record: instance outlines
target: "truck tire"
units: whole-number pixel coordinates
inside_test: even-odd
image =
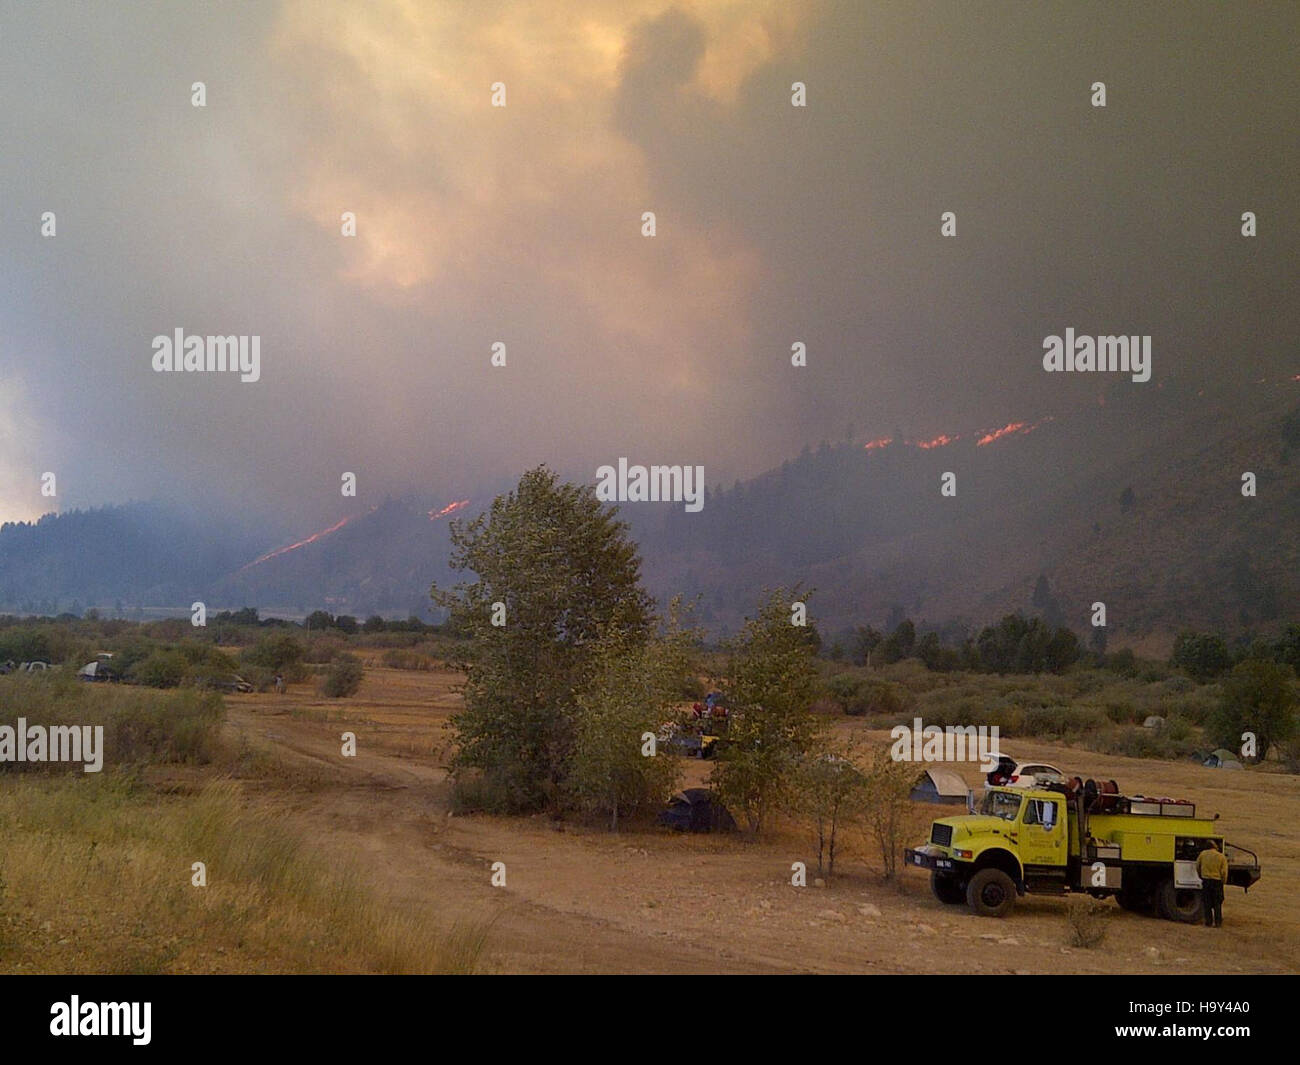
[[[1193,889],[1177,889],[1171,876],[1161,881],[1156,893],[1157,908],[1161,916],[1168,920],[1184,923],[1194,923],[1203,920],[1203,897],[1201,891]]]
[[[977,915],[991,917],[1003,917],[1013,909],[1016,897],[1015,883],[1007,874],[996,868],[986,868],[974,873],[967,886],[966,897],[969,906]]]
[[[959,905],[966,901],[966,883],[959,878],[932,871],[931,876],[931,885],[932,893],[938,901],[947,905]]]
[[[1125,885],[1116,895],[1116,899],[1121,908],[1129,912],[1140,913],[1150,913],[1152,906],[1150,883],[1133,875],[1133,877],[1126,877]]]

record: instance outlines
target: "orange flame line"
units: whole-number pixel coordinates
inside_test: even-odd
[[[470,499],[463,499],[449,504],[437,512],[432,511],[428,512],[431,521],[444,517],[461,509],[470,503]]]
[[[335,524],[304,539],[268,553],[240,568],[240,572],[266,561],[319,540],[343,527],[359,515],[354,514],[344,518]],[[372,513],[378,508],[373,506],[368,513]]]
[[[1032,432],[1042,425],[1055,419],[1052,415],[1031,424],[1024,422],[1012,422],[999,429],[989,431],[977,441],[977,446],[984,446],[1010,435],[1023,435]]]

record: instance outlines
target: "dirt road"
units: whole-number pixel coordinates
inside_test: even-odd
[[[1019,757],[1049,760],[1083,775],[1118,779],[1128,790],[1188,797],[1223,816],[1229,838],[1260,852],[1265,878],[1248,896],[1230,889],[1223,931],[1167,923],[1110,908],[1103,947],[1089,950],[1069,947],[1064,899],[1024,898],[1008,920],[982,919],[934,901],[921,874],[904,869],[898,885],[883,882],[867,840],[853,840],[840,874],[826,888],[790,886],[792,862],[816,863],[807,835],[788,825],[758,843],[735,837],[688,837],[656,832],[609,833],[579,828],[545,818],[452,817],[449,813],[449,787],[444,769],[448,715],[455,709],[454,674],[372,669],[356,698],[330,702],[303,686],[286,695],[231,696],[229,725],[278,758],[281,770],[248,783],[277,805],[324,852],[360,859],[381,891],[407,906],[432,908],[448,920],[496,916],[484,965],[489,970],[515,972],[1022,972],[1294,972],[1300,969],[1300,901],[1291,888],[1300,865],[1300,779],[1284,775],[1209,770],[1193,765],[1102,756],[1041,743],[1006,744]],[[344,731],[357,735],[356,757],[340,754]],[[491,866],[505,863],[506,886],[492,887]],[[840,730],[861,728],[847,719]]]

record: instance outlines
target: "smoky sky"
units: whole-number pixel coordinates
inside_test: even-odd
[[[972,431],[1090,409],[1115,381],[1042,372],[1042,338],[1063,331],[1152,335],[1153,381],[1127,389],[1225,390],[1296,373],[1298,7],[1276,4],[625,2],[313,3],[0,4],[0,519],[147,497],[313,523],[412,489],[461,499],[543,461],[576,478],[612,461],[703,464],[710,484],[755,474],[820,441]],[[261,379],[151,371],[151,338],[174,331],[261,336]],[[341,473],[357,473],[359,500],[340,499]],[[57,500],[39,496],[42,472],[57,473]],[[1242,212],[1256,212],[1259,236],[1241,236]],[[357,237],[340,235],[342,212],[356,212]],[[956,213],[957,237],[940,236],[942,212]],[[807,344],[808,366],[789,365],[794,341]],[[806,84],[807,107],[791,107],[791,83]],[[489,364],[494,341],[507,344],[507,367]],[[44,211],[56,213],[57,237],[40,235]],[[1092,83],[1106,83],[1106,108],[1091,106]],[[641,235],[642,212],[656,212],[657,235]],[[190,105],[196,81],[206,85],[207,107]],[[1137,395],[1131,447],[1145,431]],[[490,106],[495,82],[505,83],[506,107]]]

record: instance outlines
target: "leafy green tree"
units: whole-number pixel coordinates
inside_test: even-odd
[[[855,629],[853,652],[853,662],[858,665],[867,665],[871,655],[883,640],[882,634],[872,627],[864,627],[860,626]]]
[[[1289,624],[1274,643],[1271,657],[1277,662],[1289,665],[1300,673],[1300,624]]]
[[[887,663],[893,663],[911,656],[915,648],[916,638],[915,624],[909,619],[903,619],[884,641],[881,646],[883,660]]]
[[[637,636],[629,640],[621,633],[612,633],[601,640],[592,655],[590,675],[576,699],[574,736],[564,791],[571,806],[608,817],[611,831],[617,831],[620,819],[661,805],[676,787],[680,776],[680,760],[670,751],[659,747],[656,737],[663,724],[673,716],[681,680],[688,667],[688,648],[695,635],[681,631],[674,622],[666,635],[644,640]]]
[[[788,801],[791,811],[809,818],[815,830],[818,876],[828,879],[833,876],[836,857],[840,849],[841,830],[860,816],[864,809],[867,796],[867,779],[854,763],[858,746],[852,741],[828,744],[822,751],[815,750],[799,761],[793,777]]]
[[[362,627],[364,632],[369,633],[375,633],[384,632],[386,628],[386,624],[383,618],[378,615],[370,615],[365,621]]]
[[[590,681],[601,639],[617,632],[629,648],[645,642],[652,629],[652,602],[640,586],[640,557],[615,511],[597,500],[593,489],[560,482],[554,473],[540,466],[524,474],[516,489],[495,499],[489,511],[468,522],[451,522],[451,568],[477,576],[448,590],[431,588],[433,602],[450,612],[453,627],[472,638],[464,645],[464,708],[452,720],[458,743],[455,769],[482,771],[497,805],[517,811],[558,805],[574,742],[577,695]]]
[[[1182,632],[1176,639],[1171,658],[1171,665],[1184,671],[1195,680],[1204,682],[1214,679],[1232,666],[1232,657],[1224,640],[1215,634],[1206,633]]]
[[[820,726],[809,710],[815,694],[816,667],[811,646],[799,626],[791,624],[791,603],[801,597],[783,588],[771,592],[755,617],[748,619],[739,637],[729,644],[730,703],[732,708],[726,755],[715,767],[713,781],[724,801],[745,813],[751,831],[759,833],[770,811],[785,803],[798,762],[810,750]]]
[[[1045,647],[1039,670],[1057,673],[1061,673],[1078,660],[1081,652],[1078,638],[1072,630],[1058,626],[1052,634]]]
[[[1256,738],[1257,757],[1262,761],[1273,746],[1288,743],[1300,730],[1295,707],[1294,674],[1290,667],[1272,662],[1249,660],[1237,665],[1224,680],[1221,701],[1207,723],[1209,733],[1215,742],[1231,750],[1240,750],[1243,732],[1252,732]]]
[[[309,614],[304,621],[304,627],[309,630],[322,630],[331,627],[334,623],[334,617],[328,611],[322,610],[317,610]]]
[[[884,879],[891,879],[896,875],[898,860],[909,825],[909,818],[912,808],[910,793],[918,775],[916,763],[895,761],[887,747],[879,749],[866,774],[864,806],[864,818],[869,834],[880,850]]]

